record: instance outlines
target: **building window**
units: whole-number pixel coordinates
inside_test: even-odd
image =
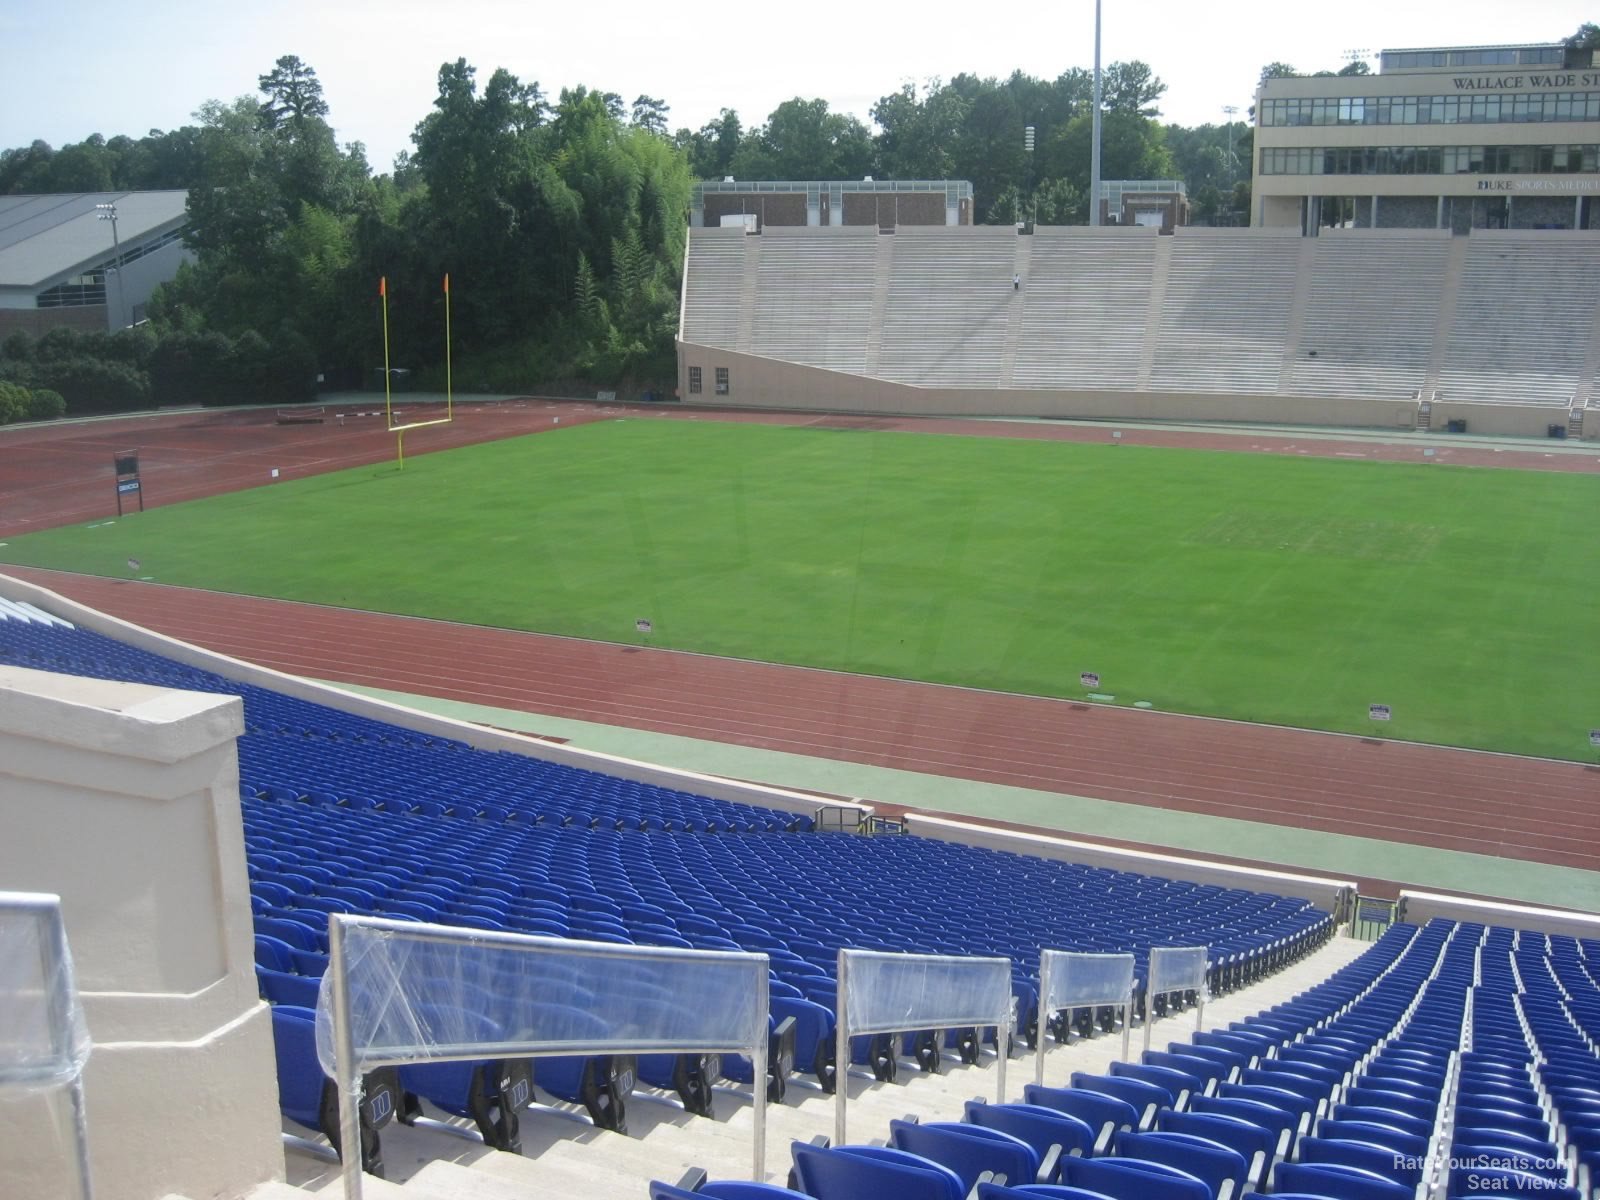
[[[1600,144],[1579,145],[1469,146],[1396,146],[1313,148],[1264,148],[1261,152],[1262,175],[1365,175],[1538,174],[1600,174]]]
[[[698,366],[689,366],[688,371],[688,389],[690,394],[702,394],[702,368]]]
[[[106,276],[104,270],[98,269],[91,272],[73,277],[45,291],[38,293],[35,298],[35,307],[40,309],[51,308],[100,306],[106,305]]]
[[[729,381],[729,370],[725,367],[716,367],[715,372],[715,387],[717,395],[728,395],[730,390]]]
[[[1396,97],[1293,98],[1265,100],[1260,108],[1260,123],[1266,127],[1526,123],[1600,120],[1600,92],[1534,92]]]

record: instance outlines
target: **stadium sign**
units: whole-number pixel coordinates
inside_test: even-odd
[[[1589,731],[1589,742],[1592,747],[1600,748],[1600,729],[1593,729]]]
[[[1100,687],[1100,677],[1098,673],[1092,672],[1085,672],[1080,674],[1080,684],[1085,688],[1093,689]]]
[[[118,518],[123,515],[123,496],[128,495],[137,495],[139,500],[139,511],[144,511],[144,505],[137,450],[118,452],[114,457],[115,488]]]
[[[1386,704],[1373,704],[1369,706],[1369,719],[1375,721],[1390,721],[1392,716],[1392,711],[1390,706]]]
[[[1564,72],[1560,73],[1524,75],[1485,75],[1452,77],[1453,86],[1459,91],[1497,91],[1551,88],[1555,89],[1600,86],[1600,72]]]

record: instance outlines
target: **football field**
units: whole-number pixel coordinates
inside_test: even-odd
[[[1592,531],[1600,480],[1584,475],[923,434],[624,419],[409,458],[405,467],[363,467],[8,539],[0,561],[576,636],[1108,703],[1570,758],[1589,758],[1588,729],[1600,727],[1591,610],[1600,582]],[[1369,720],[1371,704],[1390,706],[1388,724]]]

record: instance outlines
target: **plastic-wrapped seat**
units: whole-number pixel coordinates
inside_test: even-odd
[[[291,1120],[327,1136],[336,1153],[340,1152],[340,1096],[333,1082],[323,1071],[316,1052],[315,1010],[276,1004],[271,1011],[281,1113]],[[400,1091],[395,1068],[383,1068],[363,1075],[363,1095],[360,1107],[360,1132],[362,1169],[380,1178],[384,1175],[379,1131],[396,1112]]]

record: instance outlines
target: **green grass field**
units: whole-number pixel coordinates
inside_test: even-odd
[[[1048,442],[627,419],[412,458],[404,471],[372,466],[151,511],[97,527],[74,526],[10,539],[0,561],[126,577],[130,556],[160,582],[1036,694],[1081,697],[1080,671],[1097,671],[1114,703],[1570,758],[1588,757],[1587,730],[1600,724],[1591,612],[1600,587],[1593,531],[1600,481],[1590,476]],[[1372,701],[1394,706],[1388,726],[1366,719]],[[635,634],[637,618],[653,621],[652,635]]]

